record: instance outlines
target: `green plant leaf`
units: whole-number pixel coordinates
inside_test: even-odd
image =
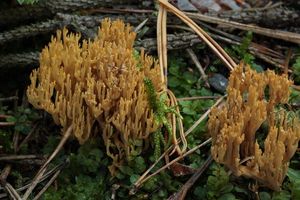
[[[227,193],[225,194],[224,194],[217,199],[219,200],[236,200],[236,197],[231,193]]]
[[[291,194],[287,191],[283,190],[283,191],[273,193],[272,200],[290,200],[291,198]]]
[[[185,81],[187,81],[188,84],[195,84],[197,81],[197,77],[192,73],[188,71],[189,72],[184,72],[183,75],[183,79],[184,77]]]
[[[295,182],[300,180],[300,170],[295,170],[291,168],[289,168],[287,174],[287,175],[289,178],[291,182]]]
[[[269,193],[265,192],[259,192],[259,194],[260,200],[271,200],[271,195]]]
[[[133,184],[139,179],[140,175],[134,174],[130,176],[130,180],[131,184]]]
[[[180,85],[180,80],[177,78],[173,76],[171,77],[169,77],[168,80],[168,86],[171,87],[176,87]]]

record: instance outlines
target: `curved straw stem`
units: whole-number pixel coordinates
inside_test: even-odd
[[[167,34],[166,27],[167,17],[167,13],[166,9],[162,6],[159,6],[159,9],[157,23],[157,47],[159,59],[159,62],[161,70],[161,76],[162,82],[166,84],[165,87],[166,89],[167,87],[167,43]]]
[[[217,42],[216,42],[201,28],[191,19],[186,15],[168,2],[167,0],[158,0],[158,1],[162,6],[159,7],[164,7],[174,14],[178,17],[191,28],[196,32],[199,36],[216,54],[227,67],[231,70],[236,66],[236,64],[228,54],[219,46]]]
[[[173,143],[178,154],[181,155],[186,151],[187,147],[187,141],[185,137],[184,132],[182,118],[178,116],[177,117],[177,122],[179,126],[179,130],[180,138],[183,144],[181,150],[178,144],[178,141],[176,135],[176,115],[174,114],[172,114],[173,129]],[[175,96],[172,91],[168,89],[167,92],[170,98],[171,102],[171,106],[174,107],[175,107],[177,113],[180,113],[176,97]]]

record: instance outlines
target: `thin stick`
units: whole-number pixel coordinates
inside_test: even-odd
[[[211,142],[211,138],[209,138],[209,139],[193,148],[180,156],[179,156],[162,167],[153,173],[146,177],[140,182],[136,185],[137,184],[133,185],[137,188],[144,182],[145,182],[151,178],[152,177],[159,173],[170,166],[176,162],[193,153],[198,149],[207,144]]]
[[[161,70],[161,79],[163,83],[167,84],[166,78],[165,69],[167,65],[167,62],[166,58],[167,58],[165,46],[166,46],[166,41],[167,41],[165,37],[166,37],[166,9],[161,6],[160,5],[157,20],[157,47],[159,59],[159,62]]]
[[[27,200],[27,199],[32,192],[33,190],[39,182],[47,168],[48,165],[61,149],[67,140],[70,136],[72,132],[73,129],[72,126],[70,126],[65,133],[60,142],[54,151],[43,165],[38,172],[32,182],[30,186],[26,191],[22,198],[23,200]]]
[[[194,123],[185,133],[186,136],[190,134],[202,121],[206,118],[211,111],[211,109],[219,104],[226,96],[227,95],[223,96],[217,100],[215,104],[209,109]]]
[[[284,64],[284,74],[288,75],[289,65],[290,60],[292,55],[292,50],[290,49],[288,49],[288,51]]]
[[[203,164],[194,174],[182,187],[175,195],[174,197],[173,195],[168,199],[171,200],[180,200],[185,199],[185,197],[189,189],[192,187],[202,174],[207,168],[210,165],[213,159],[210,155],[205,162]]]
[[[142,28],[146,23],[148,20],[148,18],[146,19],[137,26],[134,28],[134,32],[138,33],[136,32],[140,31],[141,28],[142,30]]]
[[[210,85],[208,81],[208,77],[205,72],[202,66],[193,50],[190,48],[189,48],[186,50],[194,63],[199,71],[202,77],[205,82],[205,85],[208,87],[210,87]]]
[[[56,166],[50,170],[46,172],[40,180],[39,182],[41,182],[48,178],[48,177],[54,173],[58,170],[60,170],[65,166],[67,162],[65,162]],[[19,192],[20,192],[28,188],[28,186],[29,188],[31,184],[26,184],[26,185],[21,187],[17,189],[15,190]],[[7,197],[7,195],[5,192],[4,194],[0,194],[0,199],[5,198],[3,197]],[[1,190],[5,189],[1,187],[0,187]]]
[[[6,165],[2,171],[1,170],[0,179],[0,184],[3,186],[5,186],[6,182],[6,180],[8,176],[11,171],[11,165]]]
[[[203,29],[198,26],[195,22],[182,12],[172,5],[166,0],[158,0],[158,2],[167,8],[174,14],[178,17],[185,23],[193,29],[197,34],[216,54],[224,63],[231,71],[236,65],[236,64],[229,55],[225,52],[223,48],[218,45]]]
[[[13,117],[10,115],[0,114],[0,118],[5,119],[9,117]]]
[[[300,90],[300,86],[298,85],[292,85],[291,87],[294,89],[298,90],[299,92]]]
[[[184,134],[184,130],[183,126],[182,117],[176,116],[173,112],[172,116],[173,126],[172,128],[173,132],[173,145],[175,150],[176,148],[177,153],[180,155],[186,151],[187,147],[187,142]],[[177,113],[181,113],[180,112],[177,100],[175,96],[171,90],[167,90],[167,92],[170,98],[171,102],[171,106],[174,107],[175,107]],[[179,130],[180,138],[183,144],[181,150],[178,144],[178,142],[176,134],[176,118],[179,126]]]
[[[12,186],[11,184],[7,183],[6,182],[5,188],[13,199],[16,200],[22,200],[22,199],[18,193]]]
[[[21,141],[20,146],[19,144],[16,150],[17,151],[19,151],[22,146],[27,143],[32,136],[35,132],[35,131],[38,126],[37,127],[38,123],[36,123],[32,128],[27,136]]]
[[[51,178],[49,181],[43,188],[33,199],[34,200],[38,200],[51,185],[56,179],[60,173],[61,171],[62,170],[58,170]]]
[[[40,158],[43,156],[33,155],[10,155],[6,156],[2,156],[0,157],[0,161],[4,161],[15,160],[32,159]]]
[[[209,99],[217,99],[221,97],[222,96],[196,96],[192,97],[189,97],[177,98],[177,101],[189,101],[194,100]]]
[[[254,25],[244,24],[227,20],[222,19],[215,17],[208,16],[198,13],[192,13],[186,12],[185,14],[190,17],[194,19],[198,19],[209,23],[220,24],[226,26],[235,28],[248,31],[251,31],[258,34],[266,36],[283,40],[291,42],[298,44],[300,44],[300,34],[284,31],[271,29],[259,27]]]
[[[4,126],[2,127],[7,126],[14,126],[15,124],[15,122],[0,122],[0,126]]]
[[[18,97],[16,96],[11,96],[13,97],[0,98],[0,102],[8,101],[17,100],[18,100]]]

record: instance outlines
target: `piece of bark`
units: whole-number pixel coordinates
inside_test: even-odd
[[[180,33],[178,34],[168,34],[167,37],[167,49],[170,50],[175,50],[187,48],[199,43],[202,41],[196,34],[186,33]],[[136,48],[139,49],[143,48],[147,51],[155,51],[157,48],[157,42],[156,38],[148,38],[140,41],[136,41]]]
[[[134,13],[110,14],[92,15],[82,16],[74,14],[66,14],[58,13],[55,18],[55,19],[42,22],[35,23],[30,25],[21,26],[14,29],[3,32],[0,32],[0,45],[4,45],[6,43],[25,38],[32,37],[37,35],[49,33],[53,33],[57,30],[67,26],[76,32],[81,32],[85,39],[93,37],[97,31],[97,29],[101,22],[105,18],[109,18],[112,20],[120,19],[129,24],[133,26],[136,26],[143,22],[146,19],[148,19],[146,26],[155,26],[156,22],[156,16],[152,15],[152,13]],[[169,17],[168,23],[177,24],[182,23],[178,19]]]
[[[32,5],[28,5],[16,7],[4,10],[1,10],[0,19],[0,27],[6,26],[10,26],[15,24],[19,24],[26,21],[31,20],[40,20],[47,17],[53,17],[57,12],[69,13],[80,10],[100,8],[101,7],[110,8],[114,7],[115,8],[137,8],[135,9],[148,8],[146,9],[153,8],[154,10],[154,5],[153,1],[147,0],[70,0],[66,1],[58,0],[40,0],[39,2]]]
[[[7,31],[0,33],[0,45],[2,45],[8,42],[11,42],[20,39],[31,37],[41,34],[50,33],[59,28],[64,26],[63,21],[58,20],[54,19],[55,20],[49,20],[44,22],[40,22],[40,23],[22,26],[16,28],[12,30]]]
[[[13,26],[28,22],[28,21],[37,19],[40,20],[53,16],[53,14],[46,10],[42,7],[38,6],[22,6],[24,7],[9,8],[11,9],[1,10],[0,13],[0,27],[2,30],[8,26],[10,27]]]
[[[122,8],[130,6],[135,6],[139,8],[149,8],[154,5],[153,1],[147,0],[72,0],[66,1],[58,0],[54,0],[48,1],[50,0],[44,0],[42,4],[49,9],[52,13],[67,11],[74,11],[92,8],[102,7],[109,8],[115,7]]]
[[[26,52],[24,53],[16,54],[0,55],[0,70],[16,67],[28,66],[37,67],[39,62],[39,52]],[[172,50],[181,49],[185,48],[190,47],[201,42],[197,35],[189,33],[182,33],[178,34],[168,34],[167,36],[168,46],[168,50]],[[141,40],[135,42],[135,48],[139,50],[143,47],[147,52],[154,51],[157,49],[157,43],[156,38],[149,38]]]
[[[39,52],[27,52],[23,53],[17,54],[12,54],[4,55],[0,56],[0,69],[2,72],[4,68],[7,67],[7,68],[12,67],[17,67],[28,66],[37,67],[39,63]]]
[[[30,25],[20,26],[14,29],[5,31],[0,33],[0,45],[10,41],[38,35],[44,33],[49,33],[53,32],[57,29],[68,25],[73,27],[84,33],[85,28],[97,27],[100,23],[102,19],[108,17],[114,19],[118,18],[124,20],[124,21],[133,25],[137,25],[147,18],[149,19],[146,25],[155,25],[157,18],[150,13],[132,13],[102,14],[82,16],[71,14],[64,14],[58,13],[55,19],[42,22],[38,22]],[[262,9],[255,10],[233,11],[226,11],[218,13],[215,12],[207,13],[207,15],[219,18],[247,24],[252,23],[258,24],[267,27],[272,27],[279,28],[292,26],[296,27],[300,25],[300,16],[299,12],[280,7],[262,10]],[[168,18],[168,24],[180,24],[180,21],[171,15]],[[63,11],[64,5],[57,5],[56,11],[58,10]],[[90,4],[80,5],[84,8]],[[70,5],[66,8],[72,9]],[[73,5],[76,7],[76,3]]]

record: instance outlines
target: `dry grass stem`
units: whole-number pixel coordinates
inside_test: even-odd
[[[210,87],[208,80],[208,77],[205,72],[202,66],[193,50],[190,48],[188,48],[187,51],[192,60],[199,71],[201,75],[200,79],[201,78],[203,78],[203,79],[205,82],[206,87]]]
[[[192,96],[194,97],[189,97],[177,98],[177,101],[189,101],[194,100],[209,99],[217,99],[221,97],[219,96]]]
[[[44,193],[51,185],[56,179],[57,178],[61,171],[62,170],[59,170],[54,173],[54,174],[48,182],[43,188],[33,199],[33,200],[37,200],[40,199],[40,198]]]
[[[169,162],[165,165],[153,173],[149,175],[144,178],[137,184],[137,181],[134,185],[135,189],[137,189],[140,185],[148,180],[152,177],[156,175],[165,169],[169,167],[176,162],[193,153],[198,149],[207,144],[211,142],[211,138],[208,139],[204,142],[198,145],[185,153],[181,155]]]
[[[23,200],[25,200],[29,197],[33,190],[40,181],[40,180],[43,176],[49,164],[62,148],[65,143],[69,137],[70,137],[73,130],[73,128],[71,125],[64,134],[58,145],[54,151],[47,160],[41,167],[40,169],[34,178],[29,188],[28,188],[23,196]]]
[[[300,34],[284,31],[271,29],[259,27],[254,25],[244,24],[227,20],[222,19],[214,17],[208,16],[198,13],[192,13],[186,12],[185,14],[190,17],[194,19],[200,20],[205,22],[218,24],[242,30],[251,31],[255,33],[273,38],[280,39],[285,41],[292,42],[298,44],[300,44]]]
[[[185,14],[172,5],[166,0],[158,0],[159,3],[163,6],[167,8],[167,9],[178,17],[185,23],[195,31],[199,36],[213,51],[224,63],[231,71],[236,65],[236,64],[232,59],[224,50],[224,49],[215,42],[205,31],[201,28],[191,19]]]

